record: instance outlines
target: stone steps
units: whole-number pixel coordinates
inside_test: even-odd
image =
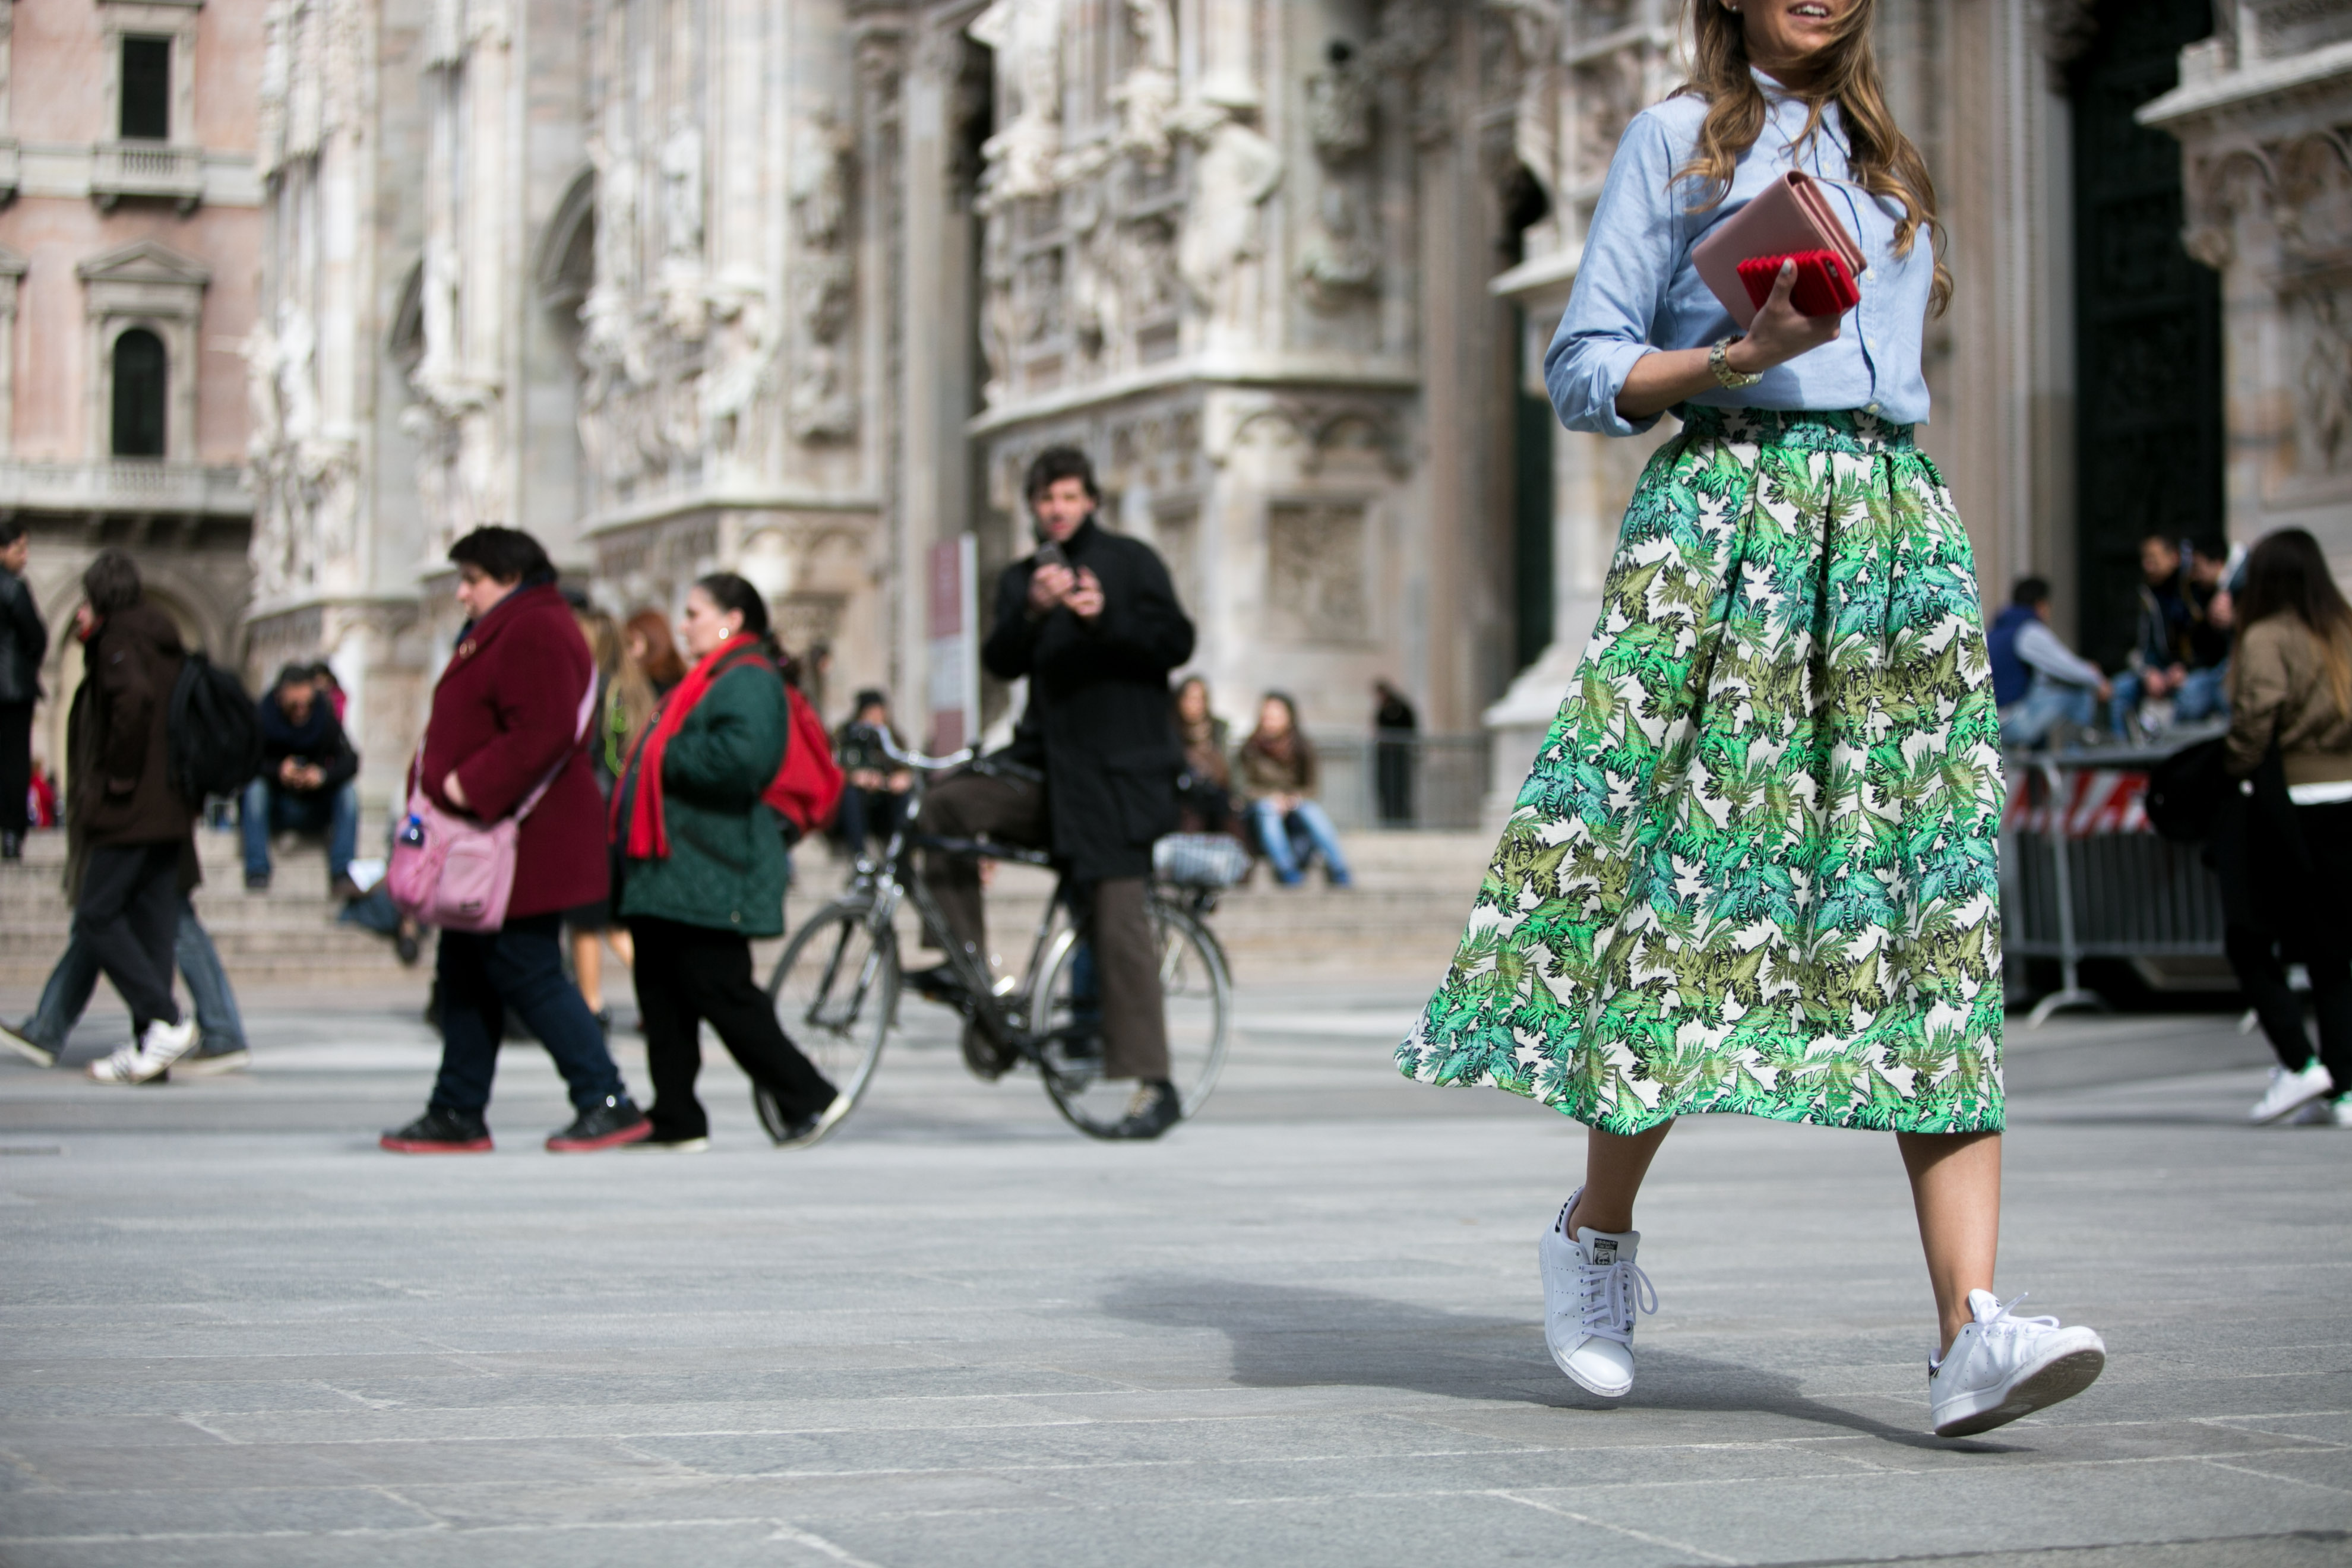
[[[283,837],[273,846],[273,879],[268,893],[248,893],[243,887],[241,842],[234,831],[200,830],[195,838],[205,880],[194,896],[195,907],[235,985],[335,987],[398,984],[406,974],[387,938],[335,921],[341,904],[328,895],[324,847],[316,838]],[[60,886],[66,848],[64,833],[44,832],[28,837],[22,864],[0,867],[0,986],[37,986],[44,981],[67,942],[71,916]],[[372,836],[363,826],[361,844],[383,842],[380,823]]]
[[[1348,841],[1357,885],[1346,890],[1328,889],[1317,877],[1299,889],[1276,888],[1262,867],[1247,884],[1223,896],[1209,921],[1245,984],[1372,974],[1433,985],[1452,955],[1492,843],[1484,834],[1366,834]],[[316,840],[286,839],[273,848],[274,881],[266,894],[243,889],[240,847],[233,831],[197,835],[206,879],[194,903],[234,982],[242,985],[380,985],[407,977],[387,940],[335,921],[338,905],[326,895],[324,852]],[[38,985],[67,941],[70,914],[58,886],[65,854],[62,833],[30,837],[23,863],[0,868],[0,986]],[[1051,890],[1051,876],[1027,867],[998,867],[989,891],[990,930],[1002,963],[1022,964]],[[796,929],[840,885],[846,872],[822,849],[803,849],[787,917]],[[922,949],[911,913],[903,921],[902,938],[911,963]],[[758,949],[762,974],[781,944],[762,942]],[[362,844],[382,843],[382,834],[362,831]]]

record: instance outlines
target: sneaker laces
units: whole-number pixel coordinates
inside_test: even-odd
[[[1578,1269],[1582,1332],[1592,1336],[1612,1340],[1630,1347],[1636,1310],[1654,1316],[1659,1304],[1654,1284],[1637,1264],[1626,1260],[1599,1266],[1583,1261],[1580,1256],[1575,1265]]]
[[[2021,1292],[2007,1303],[2000,1303],[1992,1318],[1978,1320],[1979,1330],[1988,1335],[1997,1331],[2007,1337],[2014,1337],[2021,1333],[2055,1331],[2063,1325],[2057,1316],[2013,1316],[2011,1310],[2031,1293]]]

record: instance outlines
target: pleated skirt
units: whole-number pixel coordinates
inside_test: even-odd
[[[1692,409],[1682,434],[1654,454],[1628,509],[1592,639],[1507,821],[1449,973],[1396,1058],[1405,1075],[1432,1084],[1495,1087],[1540,1100],[1589,1125],[1628,1135],[1683,1115],[1731,1111],[1833,1126],[1941,1133],[2000,1129],[2004,1121],[1998,833],[2004,796],[1997,720],[1970,544],[1941,477],[1905,427],[1864,414]]]

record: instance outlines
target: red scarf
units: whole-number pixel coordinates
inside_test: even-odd
[[[759,638],[747,637],[742,642],[720,649],[700,660],[666,699],[652,727],[639,743],[625,772],[636,774],[634,795],[625,788],[614,790],[610,832],[616,840],[622,833],[620,816],[625,800],[632,805],[624,847],[626,857],[635,859],[666,859],[670,855],[662,801],[662,771],[667,744],[681,727],[688,714],[721,676],[752,660],[767,661]]]

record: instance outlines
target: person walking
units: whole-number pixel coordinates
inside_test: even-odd
[[[48,634],[25,575],[29,561],[29,535],[21,518],[0,520],[0,860],[21,859],[24,836],[32,825],[28,813],[32,780],[31,735],[35,707],[42,693],[38,676],[48,647]]]
[[[706,1018],[772,1109],[782,1147],[812,1146],[832,1131],[852,1104],[793,1047],[778,1022],[774,1005],[752,975],[750,942],[783,934],[782,906],[788,878],[782,820],[769,798],[782,769],[791,731],[790,705],[775,661],[768,609],[758,591],[734,573],[700,578],[688,592],[681,628],[689,669],[623,770],[612,823],[624,867],[620,909],[635,940],[635,982],[655,1092],[647,1147],[694,1152],[708,1147],[709,1120],[694,1091],[700,1063],[699,1027]]]
[[[181,878],[193,858],[194,808],[170,783],[170,702],[186,656],[179,631],[167,615],[145,599],[138,567],[126,552],[103,549],[83,573],[86,673],[68,715],[69,819],[81,848],[73,934],[121,994],[131,1015],[132,1040],[88,1069],[100,1082],[134,1085],[158,1078],[195,1047],[196,1024],[183,1020],[172,990],[173,950],[185,889]]]
[[[1305,862],[1310,856],[1322,858],[1328,881],[1339,889],[1352,886],[1352,876],[1334,824],[1314,795],[1319,782],[1319,764],[1312,743],[1298,728],[1295,701],[1284,692],[1270,692],[1263,698],[1257,727],[1238,750],[1238,770],[1258,843],[1281,885],[1294,888],[1305,880]]]
[[[1147,900],[1153,842],[1176,829],[1182,751],[1171,718],[1168,676],[1192,655],[1194,633],[1163,563],[1147,543],[1105,531],[1095,517],[1101,498],[1090,460],[1076,447],[1053,447],[1037,455],[1024,476],[1024,495],[1034,520],[1038,549],[1001,572],[982,663],[1002,680],[1028,678],[1028,702],[1006,751],[929,792],[920,811],[927,835],[1050,846],[1067,879],[1075,916],[1091,941],[1100,980],[1106,1079],[1137,1079],[1136,1099],[1113,1137],[1157,1139],[1181,1120],[1181,1101],[1171,1082],[1159,946]],[[978,955],[987,952],[979,868],[971,858],[926,851],[924,876],[950,929],[934,936]],[[920,994],[941,998],[961,989],[952,964],[908,976]]]
[[[195,1013],[196,1046],[159,1076],[207,1076],[244,1069],[250,1065],[249,1048],[238,1005],[215,947],[184,891],[194,880],[196,862],[192,849],[182,860],[177,879],[183,884],[173,942],[173,959],[188,987]],[[43,1067],[54,1067],[92,997],[101,972],[89,944],[76,934],[51,972],[33,1014],[16,1027],[0,1025],[0,1045]]]
[[[490,525],[458,539],[447,555],[460,574],[456,595],[468,616],[453,657],[436,682],[415,775],[437,807],[490,823],[509,816],[537,788],[545,791],[519,828],[511,896],[503,927],[486,932],[440,931],[435,962],[444,1053],[425,1113],[379,1139],[385,1151],[415,1154],[488,1152],[494,1144],[485,1121],[507,1010],[513,1010],[548,1050],[567,1084],[576,1120],[545,1141],[550,1152],[585,1152],[614,1147],[649,1136],[652,1125],[631,1100],[594,1017],[564,973],[557,942],[562,910],[598,900],[607,889],[602,810],[582,731],[581,713],[594,679],[592,658],[541,544],[528,532]]]
[[[574,617],[594,659],[597,684],[589,752],[599,795],[608,805],[631,750],[649,724],[657,700],[640,665],[627,654],[619,625],[608,615],[575,603]],[[604,993],[602,959],[605,946],[628,968],[635,963],[632,936],[614,910],[620,879],[616,850],[608,846],[608,891],[605,897],[565,911],[574,981],[598,1025],[609,1039],[614,1017]]]
[[[361,763],[329,696],[319,684],[315,665],[289,664],[281,669],[272,688],[256,705],[264,750],[261,772],[246,785],[239,806],[246,889],[266,892],[272,879],[271,837],[276,831],[326,831],[329,893],[345,904],[362,896],[349,873],[357,841],[359,807],[355,779]]]
[[[1538,1100],[1587,1126],[1585,1178],[1539,1238],[1548,1345],[1560,1371],[1591,1394],[1616,1399],[1634,1387],[1634,1313],[1656,1308],[1633,1222],[1641,1181],[1677,1118],[1717,1111],[1895,1133],[1911,1184],[1938,1321],[1927,1382],[1932,1429],[1944,1436],[1980,1432],[2081,1392],[2105,1365],[2097,1334],[2015,1312],[1993,1294],[2004,1119],[1997,837],[2003,802],[1997,721],[1969,536],[1912,429],[1928,412],[1921,354],[1926,317],[1951,287],[1934,257],[1935,197],[1920,157],[1885,110],[1870,42],[1874,0],[1693,0],[1693,79],[1632,121],[1613,158],[1546,374],[1556,410],[1571,429],[1632,437],[1674,408],[1683,429],[1650,459],[1624,519],[1597,631],[1510,816],[1451,971],[1397,1056],[1405,1075],[1433,1084],[1492,1086]],[[1695,271],[1692,243],[1794,169],[1812,176],[1867,256],[1853,321],[1795,310],[1789,263],[1745,336]]]
[[[683,679],[687,668],[676,646],[667,621],[660,611],[648,607],[634,613],[623,627],[623,640],[629,658],[644,675],[656,698],[667,696]]]
[[[2352,613],[2315,537],[2300,528],[2265,535],[2246,556],[2244,588],[2234,603],[2238,637],[2231,669],[2223,772],[2252,788],[2227,792],[2211,847],[2226,908],[2225,952],[2280,1061],[2249,1118],[2259,1125],[2305,1112],[2352,1129],[2352,912],[2343,890],[2352,884]],[[2284,963],[2298,957],[2306,969],[2320,1040],[2315,1054],[2305,1030],[2303,1003],[2288,985]]]

